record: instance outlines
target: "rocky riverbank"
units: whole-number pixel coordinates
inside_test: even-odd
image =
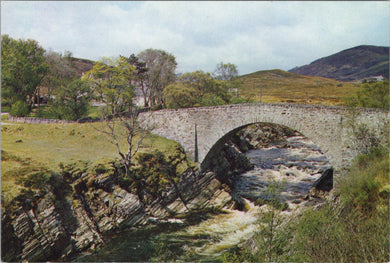
[[[63,174],[52,174],[38,187],[32,188],[2,208],[2,261],[43,261],[65,259],[80,252],[94,249],[105,241],[105,234],[123,229],[161,223],[180,218],[184,221],[194,213],[198,213],[220,209],[226,206],[232,206],[231,188],[225,183],[218,179],[213,171],[202,172],[190,169],[183,174],[175,185],[171,185],[164,190],[161,197],[146,204],[133,192],[119,180],[118,170],[112,168],[106,169],[95,169],[93,173],[89,172],[79,162],[78,166],[69,166]],[[237,166],[234,155],[239,153],[233,151],[229,153],[226,169],[232,169]],[[38,184],[34,181],[30,184]]]

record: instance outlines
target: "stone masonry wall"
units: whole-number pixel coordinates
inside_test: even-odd
[[[335,168],[339,168],[349,164],[354,157],[354,153],[347,147],[351,131],[346,124],[348,109],[343,107],[290,104],[237,104],[231,105],[156,111],[141,113],[139,119],[141,126],[151,130],[155,134],[177,141],[182,145],[186,152],[193,160],[197,159],[201,164],[213,145],[226,134],[233,130],[253,123],[266,122],[287,126],[300,132],[314,142],[323,152]],[[361,109],[360,114],[357,118],[357,123],[364,123],[373,128],[379,127],[384,122],[389,120],[389,111],[370,109]]]

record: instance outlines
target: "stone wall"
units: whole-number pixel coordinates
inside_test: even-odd
[[[155,134],[174,140],[180,143],[191,158],[202,163],[213,145],[231,131],[255,123],[267,122],[286,126],[298,131],[313,141],[323,152],[334,167],[339,168],[349,164],[355,155],[348,147],[348,142],[350,138],[350,129],[346,123],[349,110],[343,107],[290,104],[237,104],[220,106],[167,110],[141,113],[139,119],[142,127],[151,130]],[[389,111],[374,109],[361,109],[359,115],[356,119],[358,123],[364,123],[375,129],[389,119]]]
[[[46,123],[74,123],[74,121],[61,120],[55,119],[48,119],[29,117],[16,117],[9,115],[9,116],[8,120],[12,122],[25,123],[37,124]]]

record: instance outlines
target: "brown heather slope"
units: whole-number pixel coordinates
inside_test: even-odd
[[[343,105],[343,98],[355,93],[360,88],[360,84],[337,81],[337,80],[320,77],[305,76],[277,69],[256,72],[238,77],[236,80],[238,87],[238,92],[239,96],[249,98],[257,102],[260,98],[260,92],[262,96],[262,102],[277,103],[283,102],[292,103],[304,103],[326,105]]]

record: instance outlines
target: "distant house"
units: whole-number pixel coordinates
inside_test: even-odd
[[[384,81],[385,77],[384,79],[384,76],[380,75],[378,76],[373,76],[365,78],[362,81],[361,79],[361,83],[373,82],[377,82]]]

